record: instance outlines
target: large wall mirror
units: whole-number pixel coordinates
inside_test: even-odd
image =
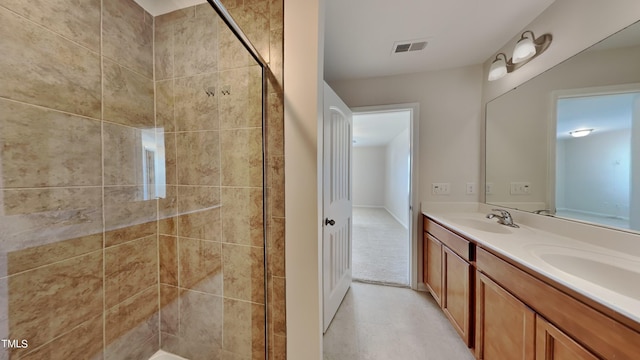
[[[640,233],[640,22],[630,26],[488,103],[486,107],[486,203],[506,207],[577,220]]]

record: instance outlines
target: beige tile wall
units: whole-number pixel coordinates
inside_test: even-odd
[[[267,92],[266,127],[267,151],[265,155],[267,168],[267,239],[268,255],[267,282],[268,315],[269,358],[278,360],[286,359],[286,339],[285,268],[284,256],[285,234],[284,187],[284,94],[282,77],[283,73],[283,60],[284,0],[222,0],[223,5],[228,9],[234,19],[243,30],[249,39],[269,65]],[[246,54],[234,46],[225,46],[225,50],[236,55],[223,57],[233,63],[239,64],[248,59]],[[219,34],[221,44],[231,37],[227,31],[221,30]],[[221,60],[221,65],[225,62]]]
[[[224,5],[268,64],[269,68],[267,90],[266,128],[267,148],[266,156],[267,172],[267,237],[268,255],[267,282],[269,351],[270,359],[286,359],[286,330],[284,252],[285,233],[284,191],[284,92],[282,84],[283,60],[284,0],[221,0]]]
[[[156,119],[165,126],[163,132],[167,156],[169,183],[176,188],[177,212],[173,218],[162,221],[160,244],[161,348],[191,359],[263,359],[265,347],[265,324],[262,144],[262,75],[259,67],[208,4],[183,9],[157,17],[155,30],[156,62]],[[258,15],[266,23],[267,15],[264,11]],[[208,96],[204,89],[212,89],[216,95]],[[194,46],[202,42],[207,46]]]
[[[3,50],[0,66],[0,257],[0,338],[26,339],[29,346],[25,349],[0,349],[0,359],[118,359],[147,357],[159,348],[158,250],[157,223],[158,200],[144,200],[140,154],[142,129],[154,129],[153,18],[131,0],[35,1],[0,0],[0,46]]]
[[[261,118],[261,71],[207,3],[153,18],[131,0],[37,1],[0,0],[0,45],[6,54],[0,57],[0,297],[0,338],[29,339],[29,348],[9,351],[0,349],[0,359],[108,359],[145,358],[161,347],[196,360],[224,357],[233,359],[264,358],[265,328]],[[284,214],[282,56],[282,0],[235,0],[225,4],[271,66],[268,101],[268,247],[271,266],[267,268],[270,358],[286,359],[284,252]],[[158,200],[146,198],[139,151],[142,143],[142,130],[156,128],[156,138],[165,140],[166,196]],[[206,96],[204,88],[215,87],[216,96]]]

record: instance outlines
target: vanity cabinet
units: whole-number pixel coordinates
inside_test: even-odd
[[[473,267],[467,262],[447,247],[443,245],[443,300],[441,306],[445,314],[449,319],[456,330],[468,346],[472,345],[471,327],[472,299],[473,301],[471,280],[473,272]]]
[[[538,315],[536,317],[536,360],[598,360],[598,358],[563,332],[550,323],[542,317]]]
[[[471,346],[473,341],[472,332],[473,276],[474,272],[470,260],[472,252],[470,242],[429,219],[425,217],[424,222],[423,251],[423,277],[425,285],[451,322],[453,326],[467,345]]]
[[[586,299],[579,299],[577,295],[570,295],[558,285],[554,286],[486,250],[478,246],[476,254],[476,265],[478,274],[476,334],[476,357],[482,359],[526,358],[518,357],[490,356],[495,339],[501,337],[512,337],[514,331],[521,329],[514,337],[527,340],[510,344],[516,349],[528,355],[527,359],[545,360],[584,359],[638,359],[640,352],[640,332],[607,315],[601,311],[585,303]],[[496,306],[498,300],[493,293],[500,293],[513,304],[520,304],[521,313],[510,310],[518,306],[506,306],[506,302]],[[487,319],[497,317],[504,323],[514,324],[513,328],[502,324],[503,329],[494,326],[492,331]],[[535,329],[535,335],[530,335]]]
[[[442,259],[442,243],[425,231],[424,236],[424,242],[423,246],[425,263],[424,261],[424,272],[423,277],[425,285],[437,303],[442,306]]]
[[[515,297],[480,272],[477,277],[477,293],[476,340],[475,355],[477,359],[565,360],[597,360],[597,357]]]
[[[536,316],[535,312],[483,274],[479,272],[476,283],[476,331],[475,354],[477,359],[488,359],[535,360],[535,327]]]
[[[467,239],[425,216],[424,221],[423,252],[423,278],[426,286],[477,359],[496,360],[510,359],[539,360],[551,360],[640,359],[640,324],[609,308],[527,267],[508,256],[492,249],[486,249],[483,242]]]

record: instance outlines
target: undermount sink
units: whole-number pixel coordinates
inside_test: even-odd
[[[534,246],[531,250],[534,255],[549,265],[561,271],[620,294],[636,299],[640,299],[640,287],[636,285],[640,282],[640,260],[636,261],[603,253],[594,252],[577,249],[558,246],[550,246]]]
[[[457,218],[453,220],[458,224],[478,230],[486,232],[504,234],[508,234],[512,233],[510,229],[504,225],[498,224],[497,222],[489,220],[484,221],[476,219],[466,218]]]

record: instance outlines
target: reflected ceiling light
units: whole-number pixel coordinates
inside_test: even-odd
[[[595,129],[578,129],[580,130],[575,130],[568,133],[573,137],[583,137],[589,135]]]
[[[527,63],[544,52],[549,46],[552,40],[552,34],[545,34],[537,38],[532,31],[527,30],[523,32],[520,39],[517,43],[514,50],[512,59],[508,59],[504,53],[499,53],[491,65],[488,78],[489,81],[494,81],[501,78],[505,75],[514,71]],[[499,59],[500,55],[502,55],[504,59]]]

